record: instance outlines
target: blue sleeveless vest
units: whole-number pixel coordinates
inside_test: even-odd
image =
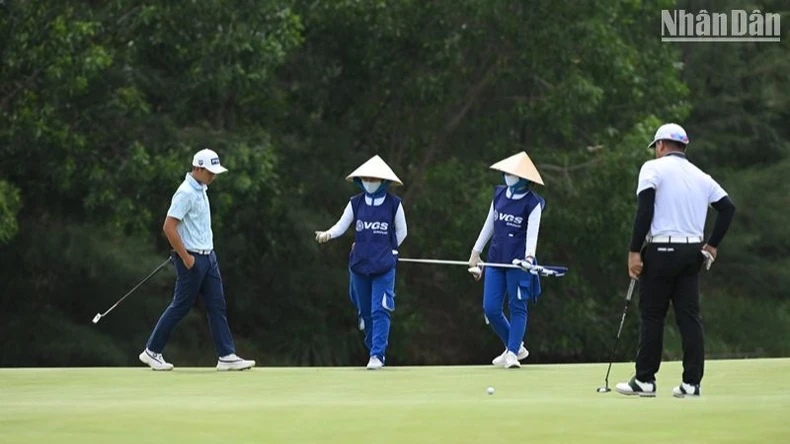
[[[498,186],[495,190],[493,199],[494,215],[494,232],[487,257],[487,262],[504,263],[511,263],[513,259],[524,259],[526,252],[526,234],[529,214],[537,205],[541,205],[542,210],[545,206],[545,200],[534,192],[528,191],[527,195],[520,199],[511,199],[506,196],[507,186]]]
[[[355,244],[350,257],[350,268],[355,273],[367,276],[384,273],[396,266],[397,256],[392,252],[398,248],[394,224],[395,215],[401,202],[399,198],[386,192],[384,201],[380,206],[366,205],[364,193],[354,196],[350,200],[354,214],[355,238]]]

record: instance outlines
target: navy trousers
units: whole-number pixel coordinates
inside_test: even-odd
[[[180,258],[176,257],[175,263],[177,276],[173,300],[161,316],[148,341],[147,348],[156,353],[162,353],[173,330],[194,305],[196,298],[200,295],[206,308],[211,334],[218,356],[223,356],[235,353],[235,348],[226,315],[226,305],[220,272],[215,253],[213,251],[208,255],[203,255],[191,253],[195,259],[194,267],[187,269]]]

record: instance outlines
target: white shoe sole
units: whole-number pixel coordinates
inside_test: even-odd
[[[678,393],[677,393],[673,392],[673,396],[676,398],[683,399],[699,399],[700,395]]]
[[[651,398],[656,396],[656,392],[645,392],[625,391],[618,389],[620,388],[615,387],[615,391],[623,395],[630,396],[649,397]]]
[[[517,356],[517,361],[521,361],[525,359],[529,356],[529,352],[525,348],[523,353],[519,352]],[[500,358],[499,356],[493,360],[492,361],[492,365],[496,366],[497,367],[502,367],[506,366],[504,361],[500,362],[496,362],[496,360]]]
[[[240,362],[225,363],[219,362],[216,367],[217,371],[241,371],[248,370],[252,368],[256,365],[255,361],[238,361]]]
[[[509,365],[505,365],[504,368],[506,369],[510,369],[521,368],[521,367],[520,363],[517,362]]]
[[[141,362],[149,366],[152,370],[157,371],[170,371],[174,368],[172,364],[162,365],[153,360],[144,350],[138,357]]]

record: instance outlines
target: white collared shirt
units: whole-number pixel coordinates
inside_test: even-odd
[[[649,236],[703,237],[706,218],[709,205],[727,196],[726,191],[710,176],[690,162],[680,153],[671,153],[660,158],[645,162],[640,170],[636,195],[649,188],[655,189],[654,214],[649,232]]]

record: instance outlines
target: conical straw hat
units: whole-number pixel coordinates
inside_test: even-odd
[[[526,179],[536,184],[544,185],[541,177],[537,169],[534,164],[526,153],[523,151],[498,162],[490,166],[490,168],[496,170],[522,178]]]
[[[368,160],[346,177],[346,180],[350,182],[355,178],[369,177],[392,181],[391,182],[396,185],[404,185],[401,181],[388,165],[377,155]]]

